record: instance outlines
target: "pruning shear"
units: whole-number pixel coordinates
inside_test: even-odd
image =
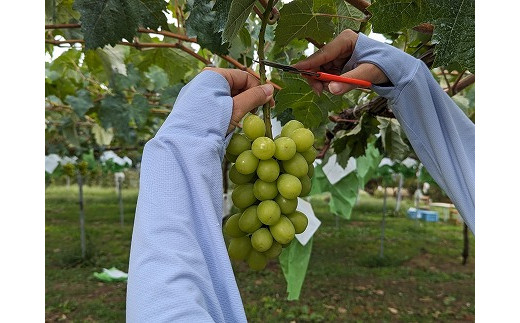
[[[332,81],[353,84],[358,85],[362,87],[370,87],[372,86],[371,82],[363,80],[345,77],[327,73],[302,70],[295,68],[291,66],[263,60],[259,61],[255,60],[254,61],[259,63],[261,62],[266,65],[271,67],[280,69],[286,72],[291,73],[306,75],[318,80],[323,81]]]

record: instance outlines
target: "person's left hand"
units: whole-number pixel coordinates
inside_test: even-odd
[[[247,113],[264,104],[270,102],[271,106],[274,105],[273,95],[274,87],[270,84],[260,85],[260,81],[250,74],[244,71],[236,69],[231,69],[207,67],[203,70],[209,70],[221,74],[228,82],[230,86],[231,92],[230,94],[233,100],[233,109],[229,127],[227,131],[228,135],[238,125],[240,121]]]

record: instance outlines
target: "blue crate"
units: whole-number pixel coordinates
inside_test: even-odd
[[[409,218],[412,219],[420,219],[420,214],[417,213],[417,209],[415,208],[410,207],[407,212]]]
[[[438,212],[434,211],[424,210],[418,210],[417,213],[418,213],[417,217],[427,222],[436,222],[440,219],[439,218]]]

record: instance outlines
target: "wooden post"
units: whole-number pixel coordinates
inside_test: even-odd
[[[468,227],[466,223],[464,223],[463,228],[463,235],[464,245],[462,255],[463,259],[462,264],[465,265],[466,265],[468,256],[469,254],[469,244],[468,231]]]

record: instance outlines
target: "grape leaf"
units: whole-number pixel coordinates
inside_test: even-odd
[[[279,257],[279,260],[282,271],[286,279],[287,284],[288,300],[298,300],[300,295],[301,290],[306,274],[307,269],[311,254],[313,242],[312,236],[304,247],[297,239],[294,239],[288,247],[283,249]]]
[[[144,96],[140,94],[135,94],[132,101],[130,105],[130,111],[131,117],[139,128],[146,123],[149,111],[151,107],[148,102],[148,101]]]
[[[156,91],[163,88],[167,87],[169,83],[168,76],[165,71],[161,68],[155,65],[153,65],[149,67],[148,71],[144,73],[146,77],[150,82],[149,86],[148,84],[147,90],[152,91]]]
[[[356,172],[352,172],[346,176],[336,183],[330,187],[331,197],[330,205],[330,209],[331,213],[335,214],[345,219],[349,219],[357,198],[359,187],[359,180]]]
[[[197,43],[203,47],[208,49],[212,52],[218,54],[227,54],[229,45],[229,43],[223,43],[222,38],[222,32],[215,32],[215,29],[218,28],[219,23],[216,10],[212,12],[213,2],[209,0],[187,0],[187,8],[190,12],[185,24],[186,24],[186,28],[187,36],[197,38]]]
[[[344,0],[339,0],[335,3],[337,3],[337,14],[339,17],[335,19],[336,35],[337,35],[346,29],[359,30],[361,22],[355,19],[361,19],[365,18],[365,14]],[[348,17],[353,19],[346,18]]]
[[[227,18],[227,22],[223,31],[222,38],[222,42],[231,42],[238,34],[240,30],[243,26],[249,15],[256,0],[231,0],[230,10]]]
[[[140,26],[147,28],[156,29],[160,26],[162,30],[169,30],[167,19],[164,13],[167,9],[167,2],[163,0],[139,0],[140,4]]]
[[[160,95],[160,103],[163,104],[173,105],[184,84],[180,83],[174,85],[163,90]]]
[[[374,32],[383,33],[396,32],[404,28],[411,28],[422,23],[431,23],[435,27],[432,40],[436,44],[434,67],[441,66],[456,66],[460,69],[467,69],[474,73],[475,65],[474,61],[475,51],[475,6],[474,1],[469,0],[376,0],[367,8],[372,14],[370,21],[373,25]]]
[[[385,155],[393,160],[400,161],[404,160],[408,156],[410,152],[410,148],[408,144],[404,141],[405,136],[404,132],[401,127],[399,123],[396,119],[381,117],[378,116],[377,119],[380,123],[378,127],[380,131],[382,143],[385,150]]]
[[[102,127],[100,126],[96,123],[97,124],[94,124],[91,130],[97,144],[102,145],[109,146],[114,136],[113,130],[114,129],[110,128],[106,130]]]
[[[169,81],[172,83],[176,83],[184,79],[186,73],[198,65],[198,61],[187,53],[177,50],[169,48],[155,48],[155,49],[142,50],[142,54],[134,58],[141,60],[137,64],[138,68],[143,71],[147,71],[152,65],[156,65],[164,70],[168,76]]]
[[[324,172],[322,168],[322,164],[319,164],[315,166],[314,170],[314,174],[311,180],[312,185],[311,186],[311,192],[308,194],[311,195],[319,194],[330,191],[330,186],[331,186],[330,182]]]
[[[275,113],[279,114],[288,108],[292,108],[292,114],[296,119],[304,124],[308,128],[314,128],[327,121],[328,112],[335,110],[340,101],[333,100],[325,93],[320,96],[315,94],[305,80],[297,75],[288,73],[284,73],[283,78],[284,88],[279,91],[276,95],[276,100]]]
[[[334,26],[332,22],[332,17],[320,14],[335,14],[329,5],[324,5],[319,8],[319,12],[315,12],[313,8],[313,0],[295,0],[284,5],[280,10],[280,17],[275,32],[275,41],[279,46],[283,46],[289,43],[289,41],[295,38],[304,38],[309,37],[319,42],[326,42],[332,38],[334,31]]]
[[[94,106],[89,92],[85,89],[81,89],[76,92],[76,96],[68,95],[66,96],[65,101],[66,103],[70,104],[75,113],[80,117],[83,117],[90,108]]]
[[[140,13],[138,0],[101,0],[97,1],[81,0],[75,0],[73,8],[81,13],[81,29],[84,34],[85,44],[86,49],[93,49],[99,47],[103,47],[108,44],[114,46],[123,39],[131,41],[136,34],[140,21]]]
[[[366,182],[371,178],[377,169],[380,162],[383,157],[373,143],[367,145],[365,155],[361,156],[356,159],[356,171],[358,176],[359,182],[361,188],[365,186]]]
[[[130,120],[130,115],[127,103],[125,102],[125,98],[121,95],[107,95],[101,100],[100,104],[99,117],[103,128],[108,129],[112,127],[116,130],[116,135],[124,138],[128,137],[129,129],[128,125]]]

